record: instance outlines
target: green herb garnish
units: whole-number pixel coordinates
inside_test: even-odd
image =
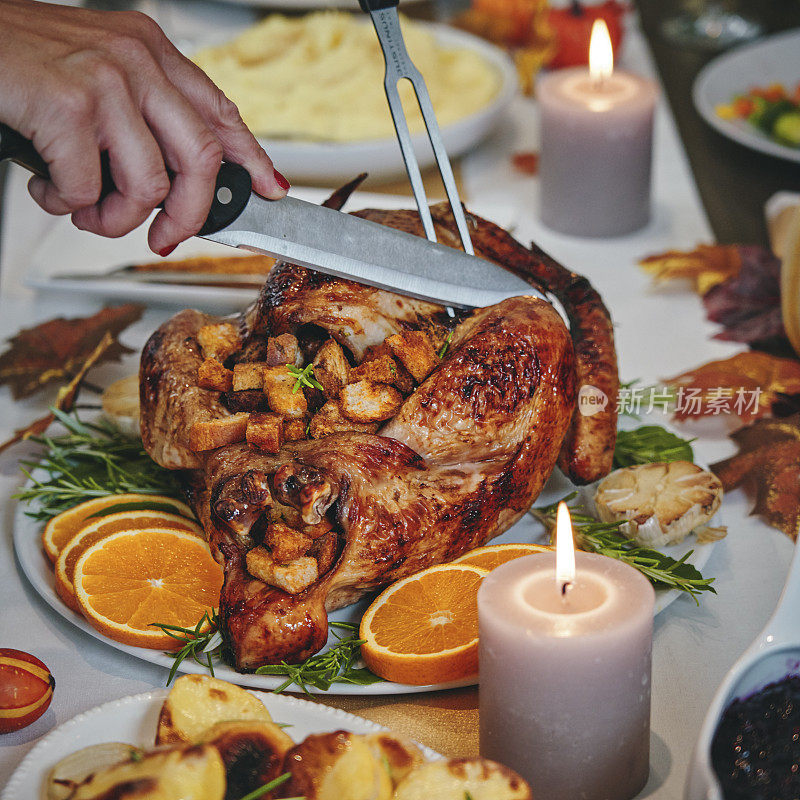
[[[643,464],[681,460],[693,462],[692,440],[686,440],[658,425],[646,425],[630,431],[618,430],[613,464],[614,468]]]
[[[438,352],[438,358],[443,359],[448,349],[453,335],[452,329],[448,334],[444,343]]]
[[[383,680],[364,667],[355,666],[360,655],[360,648],[364,641],[357,636],[358,625],[335,621],[328,623],[339,641],[326,651],[313,655],[300,664],[287,664],[265,665],[256,669],[256,674],[273,675],[284,675],[288,678],[273,691],[278,694],[290,686],[295,685],[308,695],[308,685],[327,692],[333,683],[346,683],[365,686]],[[340,628],[351,632],[349,636],[340,636],[334,628]]]
[[[274,789],[276,789],[290,779],[291,775],[289,772],[286,772],[244,796],[239,800],[256,800]]]
[[[30,437],[32,441],[46,448],[41,460],[21,462],[23,472],[32,484],[23,488],[13,496],[23,502],[36,504],[36,510],[25,512],[35,519],[45,521],[85,500],[106,495],[127,493],[160,494],[180,498],[181,493],[175,473],[158,466],[144,450],[141,440],[124,433],[111,423],[104,420],[93,423],[82,422],[75,414],[68,414],[56,409],[51,409],[68,433],[58,436],[44,436]],[[42,470],[50,476],[42,481],[32,477],[31,472],[34,468]]]
[[[287,370],[296,380],[292,390],[293,395],[304,387],[315,388],[323,391],[323,387],[316,379],[314,373],[314,368],[313,364],[308,364],[305,368],[301,369],[293,365],[287,365]]]
[[[214,677],[214,670],[212,657],[219,653],[222,643],[222,637],[219,631],[219,618],[215,611],[210,616],[207,611],[194,628],[187,628],[161,623],[151,623],[151,625],[160,629],[169,636],[184,643],[180,650],[168,653],[174,660],[166,685],[169,686],[182,662],[188,657],[193,658],[200,665],[208,668],[210,674]]]
[[[700,605],[697,598],[700,592],[708,591],[716,593],[711,585],[714,579],[705,579],[697,569],[686,561],[694,551],[689,551],[676,560],[658,551],[641,546],[620,532],[624,521],[604,523],[587,514],[580,506],[572,504],[570,511],[576,545],[582,550],[601,554],[627,563],[642,573],[658,588],[678,589],[687,593]],[[576,497],[577,491],[554,503],[543,507],[530,509],[530,513],[543,524],[548,532],[554,533],[558,502],[569,502]]]

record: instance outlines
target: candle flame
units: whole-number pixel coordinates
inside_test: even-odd
[[[559,590],[562,594],[566,592],[566,587],[574,581],[576,571],[572,524],[568,508],[565,502],[560,502],[557,510],[556,533],[556,580]]]
[[[601,19],[596,19],[593,24],[591,32],[589,50],[589,70],[591,79],[596,82],[601,82],[611,76],[613,71],[613,52],[610,35],[605,20]]]

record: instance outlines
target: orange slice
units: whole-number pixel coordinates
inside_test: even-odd
[[[177,513],[193,518],[192,510],[184,503],[171,497],[156,495],[130,493],[105,496],[86,501],[54,517],[47,523],[42,536],[44,549],[51,562],[55,563],[61,550],[66,544],[79,530],[90,516],[114,505],[132,503],[167,504],[175,508]]]
[[[359,636],[366,641],[362,646],[362,656],[368,668],[386,680],[413,685],[424,685],[457,680],[478,674],[478,636],[477,591],[488,571],[475,566],[464,564],[446,564],[432,567],[396,582],[383,591],[370,606],[362,618]]]
[[[74,593],[74,569],[78,559],[89,547],[111,533],[127,530],[138,530],[157,527],[184,530],[203,537],[203,530],[198,524],[176,514],[156,511],[128,511],[100,517],[86,523],[69,541],[62,549],[55,565],[55,589],[66,605],[79,613],[80,609]]]
[[[478,547],[457,558],[453,563],[462,564],[469,564],[489,570],[514,559],[539,552],[553,552],[553,547],[543,545],[519,543],[510,543]]]
[[[194,533],[166,528],[150,528],[137,531],[122,531],[108,535],[88,548],[76,562],[74,578],[75,595],[82,612],[90,624],[108,637],[125,644],[156,649],[177,649],[182,645],[151,624],[162,623],[182,627],[194,627],[204,615],[217,607],[223,580],[222,568],[214,561],[207,544]]]

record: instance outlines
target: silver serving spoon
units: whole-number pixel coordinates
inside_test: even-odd
[[[714,697],[701,728],[688,774],[684,800],[723,800],[722,790],[711,764],[711,744],[723,712],[733,700],[748,696],[770,684],[781,680],[788,675],[800,673],[800,558],[800,547],[796,547],[786,582],[775,611],[760,634],[729,671]]]

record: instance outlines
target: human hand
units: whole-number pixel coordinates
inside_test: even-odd
[[[136,12],[103,12],[22,0],[0,0],[0,65],[4,74],[0,87],[0,119],[30,139],[49,167],[51,179],[31,178],[28,189],[36,202],[51,214],[70,214],[76,227],[108,237],[122,236],[141,224],[161,201],[164,207],[151,224],[148,240],[152,250],[164,256],[201,228],[211,205],[216,177],[222,158],[241,164],[251,175],[254,191],[269,199],[283,198],[289,186],[241,120],[237,109],[197,66],[181,55],[151,18]],[[100,154],[106,150],[116,190],[101,200]]]

